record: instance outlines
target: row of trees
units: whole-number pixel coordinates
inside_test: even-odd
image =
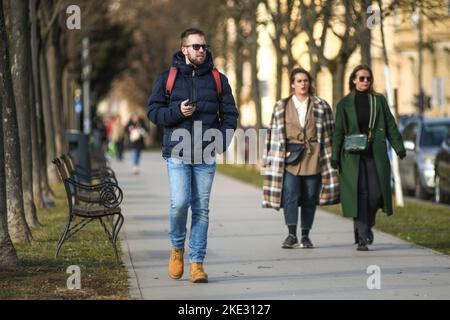
[[[420,10],[423,17],[433,21],[439,20],[445,13],[444,3],[439,0],[308,0],[212,0],[184,1],[181,8],[176,0],[154,1],[137,0],[133,1],[117,0],[116,18],[130,27],[133,31],[134,46],[129,61],[129,67],[126,71],[128,77],[121,77],[120,86],[135,105],[145,106],[150,90],[158,75],[170,65],[172,53],[179,49],[179,33],[187,27],[196,26],[206,31],[208,40],[212,46],[214,56],[232,64],[235,78],[235,96],[239,106],[252,100],[255,106],[256,118],[256,127],[262,127],[260,84],[257,77],[259,63],[272,63],[267,61],[258,61],[258,34],[264,27],[269,31],[275,54],[274,59],[276,65],[275,98],[280,100],[286,79],[285,75],[297,65],[300,58],[293,45],[301,37],[305,38],[307,50],[299,54],[308,56],[311,74],[315,78],[322,70],[327,70],[332,76],[333,103],[341,99],[345,91],[345,72],[351,56],[359,49],[362,63],[371,65],[373,44],[372,33],[381,29],[382,20],[396,13],[405,20],[409,20],[413,14]],[[251,82],[249,82],[250,92],[243,94],[245,65],[250,65]],[[326,50],[330,44],[330,37],[336,37],[339,41],[335,56],[327,56]],[[382,8],[379,16],[369,6]],[[366,21],[372,17],[374,23],[370,29]]]
[[[372,34],[375,30],[382,30],[383,20],[387,17],[396,14],[404,20],[410,20],[412,15],[418,13],[424,18],[432,22],[436,22],[444,17],[446,12],[445,4],[438,0],[394,0],[388,1],[356,0],[242,0],[227,2],[228,10],[224,11],[232,21],[237,32],[237,39],[233,40],[233,46],[232,59],[235,65],[236,83],[236,97],[240,98],[242,83],[243,62],[247,62],[251,65],[252,81],[251,97],[255,103],[257,127],[261,127],[260,99],[259,86],[256,76],[258,71],[257,50],[257,29],[270,27],[270,36],[276,56],[276,80],[275,97],[278,101],[282,96],[283,81],[287,80],[284,75],[297,66],[300,56],[296,56],[294,43],[300,35],[306,38],[307,51],[302,53],[308,56],[311,75],[315,78],[321,70],[327,69],[332,77],[333,105],[344,96],[345,73],[350,57],[360,48],[361,62],[370,66],[372,62],[371,49],[373,45]],[[326,49],[329,44],[330,36],[337,37],[339,46],[334,56],[326,56]],[[269,16],[255,16],[262,5]],[[230,40],[223,38],[226,43],[222,48],[227,48]],[[386,57],[386,47],[383,37],[382,45]],[[371,18],[373,23],[369,27],[368,22]],[[378,12],[373,9],[380,8]]]
[[[121,25],[113,22],[108,15],[110,3],[84,0],[74,1],[52,0],[0,0],[0,121],[0,217],[0,267],[17,265],[18,260],[14,247],[15,243],[32,241],[32,230],[41,226],[37,210],[53,204],[53,193],[50,185],[58,180],[51,160],[56,156],[67,152],[68,146],[65,137],[66,129],[79,129],[79,122],[74,112],[73,103],[74,90],[79,86],[81,79],[81,42],[84,37],[91,37],[91,60],[95,67],[91,75],[92,90],[94,94],[93,105],[107,93],[113,77],[124,69],[124,64],[120,62],[131,46],[130,36]],[[68,19],[81,20],[81,29],[69,29]],[[75,5],[81,9],[82,17],[72,12],[67,13],[67,7]],[[118,59],[111,59],[110,55]]]

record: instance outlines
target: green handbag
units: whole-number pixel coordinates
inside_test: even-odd
[[[346,152],[353,153],[362,153],[366,151],[367,151],[369,143],[368,140],[368,136],[365,134],[353,134],[355,135],[350,135],[345,137],[344,144],[344,149]]]
[[[344,151],[351,153],[363,153],[368,150],[370,143],[372,139],[372,130],[375,124],[375,112],[376,100],[374,96],[370,94],[370,110],[369,127],[368,134],[360,134],[346,135],[344,141]]]

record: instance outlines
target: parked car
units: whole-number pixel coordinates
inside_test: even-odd
[[[402,133],[405,127],[412,121],[421,117],[415,114],[410,114],[412,115],[403,115],[399,116],[398,121],[397,119],[398,125],[399,132]]]
[[[436,156],[435,165],[435,201],[438,203],[450,203],[450,131],[447,136],[444,140]]]
[[[400,166],[400,172],[402,180],[402,186],[406,192],[412,192],[417,198],[426,198],[434,194],[435,188],[435,158],[440,146],[450,130],[450,118],[433,118],[417,117],[409,122],[404,129],[402,133],[404,144],[407,154]]]

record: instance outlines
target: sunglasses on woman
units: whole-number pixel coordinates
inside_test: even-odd
[[[371,78],[370,76],[364,77],[366,76],[361,76],[358,78],[359,82],[364,82],[366,80],[369,82],[371,82]]]
[[[192,47],[195,51],[199,51],[201,47],[204,51],[205,51],[209,50],[210,46],[205,44],[194,44],[190,45],[186,45],[185,47]]]

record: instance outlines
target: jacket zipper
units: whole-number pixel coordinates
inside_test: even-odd
[[[196,88],[195,81],[195,70],[193,70],[192,73],[192,100],[195,101],[197,100]]]
[[[197,101],[196,82],[196,81],[195,77],[196,79],[195,68],[192,72],[192,101],[198,102]],[[193,114],[191,117],[191,122],[193,122],[194,121]],[[197,104],[198,106],[198,103]]]

